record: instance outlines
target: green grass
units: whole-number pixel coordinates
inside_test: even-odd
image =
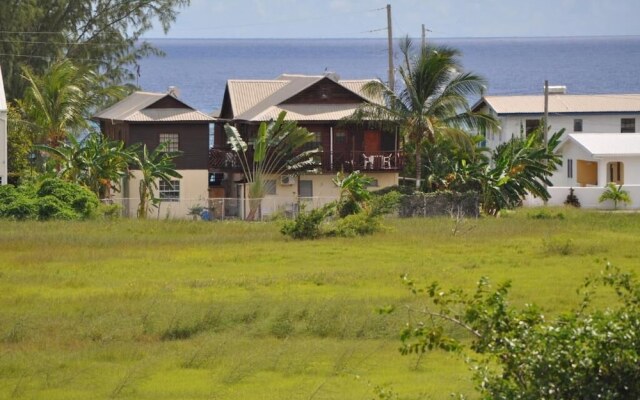
[[[400,356],[398,334],[406,318],[400,310],[390,315],[378,315],[375,309],[387,305],[400,306],[417,301],[408,294],[399,277],[405,273],[424,284],[437,280],[447,287],[458,286],[471,289],[482,275],[496,282],[513,280],[512,301],[517,304],[535,302],[552,314],[570,309],[578,299],[575,290],[587,275],[599,272],[608,260],[626,270],[640,270],[637,245],[640,232],[640,215],[562,210],[539,214],[536,210],[523,210],[504,218],[464,221],[453,236],[454,221],[446,219],[387,220],[388,230],[372,237],[298,242],[281,237],[278,223],[213,223],[185,221],[0,222],[0,398],[57,399],[115,398],[132,399],[373,399],[376,387],[388,385],[404,399],[446,399],[451,391],[473,392],[469,374],[461,356],[433,352],[420,358]]]

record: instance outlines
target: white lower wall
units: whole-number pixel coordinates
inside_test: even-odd
[[[613,202],[611,201],[600,203],[598,199],[606,189],[602,187],[574,187],[574,193],[578,198],[583,208],[606,209],[613,209]],[[618,209],[640,209],[640,185],[623,185],[622,189],[628,192],[632,201],[630,204],[618,203]],[[549,187],[548,190],[551,197],[547,204],[551,206],[563,206],[566,199],[569,194],[570,187]],[[524,201],[524,206],[539,206],[543,205],[542,200],[530,197]]]
[[[7,137],[8,133],[7,128],[7,110],[0,110],[0,184],[3,185],[7,184],[8,174],[8,159],[7,144],[8,142]],[[2,81],[0,76],[0,78],[0,84]],[[1,86],[0,90],[2,90]]]
[[[151,207],[149,218],[191,218],[188,214],[190,208],[197,205],[206,206],[208,197],[208,170],[176,170],[183,176],[179,179],[180,183],[180,197],[179,201],[173,202],[171,201],[161,202],[159,208]],[[130,216],[136,216],[137,208],[140,200],[139,191],[139,184],[141,176],[141,172],[133,169],[132,176],[129,180],[127,188],[123,187],[122,192],[114,196],[114,200],[120,201],[124,209],[124,214]],[[155,195],[158,196],[157,190]]]

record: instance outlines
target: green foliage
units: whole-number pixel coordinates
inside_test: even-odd
[[[614,210],[618,208],[618,203],[621,202],[626,204],[631,203],[631,198],[628,191],[622,189],[622,184],[616,186],[616,184],[610,181],[607,185],[605,190],[598,199],[600,203],[610,200],[614,202]]]
[[[137,216],[142,219],[146,218],[151,206],[157,207],[161,200],[155,196],[155,192],[158,188],[158,181],[163,181],[171,184],[171,178],[181,178],[182,176],[176,171],[173,159],[181,154],[178,152],[169,152],[165,150],[167,143],[162,143],[151,152],[149,152],[145,143],[139,153],[133,156],[133,164],[136,169],[140,171],[141,175],[139,179],[139,195],[140,201],[137,212]]]
[[[261,123],[251,151],[248,145],[234,126],[225,123],[224,129],[232,149],[237,155],[249,186],[250,210],[246,218],[250,220],[255,218],[265,194],[265,186],[268,179],[278,179],[285,174],[292,175],[314,171],[318,165],[316,158],[319,148],[303,150],[304,146],[314,141],[314,135],[305,128],[299,127],[296,121],[286,121],[286,112],[282,111],[276,120],[268,123]]]
[[[89,2],[37,0],[27,1],[0,1],[0,24],[4,32],[0,48],[8,100],[22,98],[26,82],[21,79],[21,66],[25,65],[37,75],[42,74],[48,66],[48,61],[54,59],[69,59],[82,64],[82,68],[100,73],[104,78],[106,86],[119,85],[135,79],[133,68],[142,57],[161,53],[140,37],[152,28],[153,23],[159,23],[166,32],[177,15],[177,9],[190,5],[190,0],[133,0],[114,2],[110,0],[93,0]]]
[[[382,194],[375,192],[369,201],[369,208],[368,213],[372,216],[380,216],[384,215],[391,214],[398,210],[398,207],[404,195],[397,191],[389,191],[388,193]]]
[[[343,172],[338,172],[337,176],[331,181],[340,189],[339,198],[336,205],[338,216],[341,218],[361,212],[371,198],[371,192],[366,188],[373,182],[373,178],[366,176],[359,171],[355,171],[346,176]]]
[[[459,351],[467,347],[467,342],[448,333],[444,326],[450,324],[468,333],[470,338],[469,349],[481,357],[474,362],[475,378],[482,399],[504,399],[517,400],[554,399],[560,400],[605,399],[611,400],[638,398],[640,394],[640,337],[636,334],[640,328],[640,284],[634,276],[607,265],[606,270],[599,276],[587,279],[579,291],[584,297],[573,311],[561,314],[553,318],[547,318],[539,308],[533,305],[525,305],[522,309],[511,306],[508,301],[511,284],[507,282],[493,289],[485,277],[480,280],[474,293],[469,294],[459,289],[443,290],[437,282],[425,288],[419,288],[405,276],[404,281],[411,292],[427,300],[427,306],[414,310],[425,318],[421,321],[411,320],[402,333],[402,354],[421,353],[431,350]],[[595,291],[610,288],[617,299],[604,310],[594,309],[592,305]]]
[[[375,216],[368,212],[360,212],[360,213],[348,215],[345,217],[337,220],[334,225],[328,233],[329,236],[347,237],[351,237],[371,235],[381,230],[382,226],[381,220],[379,216]]]
[[[9,103],[7,118],[7,150],[8,158],[7,162],[8,166],[8,179],[9,183],[17,184],[22,176],[27,175],[30,168],[29,161],[29,156],[32,150],[33,143],[32,140],[33,134],[29,127],[28,122],[23,119],[17,108]]]
[[[97,215],[100,204],[95,194],[82,186],[57,179],[50,178],[40,182],[36,182],[32,184],[25,184],[18,188],[8,185],[0,187],[0,217],[21,220],[30,219],[47,220],[51,219],[76,220],[92,218]]]
[[[120,192],[120,180],[129,176],[129,164],[135,160],[136,145],[125,149],[123,141],[110,141],[98,132],[92,131],[81,142],[71,135],[68,139],[55,147],[43,145],[36,146],[37,149],[48,153],[55,163],[57,176],[66,180],[84,185],[91,190],[100,198],[108,198],[112,191]]]
[[[539,219],[543,220],[556,219],[563,220],[566,216],[561,212],[552,212],[546,208],[541,208],[541,209],[528,213],[526,217],[533,219]]]
[[[311,239],[319,239],[323,234],[321,227],[326,218],[332,214],[334,205],[332,204],[321,208],[314,209],[308,212],[303,209],[301,210],[293,221],[285,221],[281,229],[281,233],[294,239],[302,240]]]
[[[103,86],[103,76],[92,70],[76,66],[70,59],[62,59],[53,63],[39,76],[26,66],[23,67],[24,78],[28,82],[23,99],[17,103],[40,143],[48,143],[55,147],[71,134],[76,134],[89,127],[88,120],[95,108],[104,103],[109,103],[125,95],[125,88],[117,86]]]
[[[395,92],[381,82],[375,81],[366,85],[364,89],[373,98],[385,99],[383,104],[373,102],[362,105],[352,118],[359,120],[372,120],[399,127],[408,144],[407,149],[413,150],[417,190],[422,177],[422,148],[426,141],[433,144],[444,136],[462,142],[469,148],[474,145],[465,131],[476,130],[482,133],[488,127],[497,126],[497,120],[488,114],[476,113],[471,110],[467,99],[482,94],[486,83],[484,79],[472,73],[464,72],[459,59],[460,51],[444,46],[424,46],[415,56],[412,41],[407,37],[401,43],[400,48],[403,61],[398,70],[402,83],[399,91]]]

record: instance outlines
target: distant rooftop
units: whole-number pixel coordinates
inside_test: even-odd
[[[169,93],[158,93],[137,91],[110,107],[96,114],[93,118],[100,119],[133,122],[166,122],[189,121],[213,121],[214,118],[192,108],[181,101]],[[179,106],[184,105],[184,108],[173,107],[169,108],[148,108],[152,105],[167,97],[174,99]]]
[[[563,113],[616,113],[640,112],[640,94],[582,94],[578,95],[564,94],[549,94],[549,112],[554,114]],[[506,114],[542,114],[544,110],[544,95],[538,95],[485,96],[472,108],[477,109],[485,105],[489,107],[499,115]]]
[[[325,104],[288,105],[282,103],[324,79],[329,79],[359,97],[364,101],[380,101],[367,96],[363,91],[364,85],[373,80],[340,80],[337,74],[333,73],[322,75],[305,75],[283,74],[272,80],[227,80],[227,91],[235,119],[251,121],[262,121],[276,118],[280,111],[287,111],[287,119],[292,119],[300,121],[307,120],[337,120],[352,115],[359,104],[343,104],[337,105]]]

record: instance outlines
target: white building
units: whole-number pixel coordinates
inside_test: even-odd
[[[640,94],[605,94],[569,95],[562,91],[550,94],[548,104],[550,133],[565,129],[562,142],[558,150],[562,155],[562,166],[551,178],[553,186],[548,189],[552,197],[548,204],[562,204],[569,192],[569,188],[575,188],[575,192],[583,207],[609,207],[609,203],[599,204],[598,199],[608,182],[624,185],[625,190],[629,191],[634,202],[630,207],[640,208],[640,137],[638,123],[640,119]],[[539,126],[544,114],[544,95],[519,95],[517,96],[485,96],[474,106],[474,110],[488,112],[500,121],[501,129],[486,134],[486,145],[492,149],[518,135],[526,134]]]
[[[8,176],[8,162],[7,139],[7,114],[8,110],[5,95],[1,67],[0,70],[0,185],[4,185],[7,184]]]

